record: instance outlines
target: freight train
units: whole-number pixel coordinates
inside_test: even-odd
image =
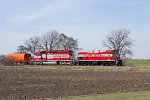
[[[12,60],[16,62],[14,63],[18,63],[35,64],[45,64],[62,65],[80,65],[84,66],[89,65],[89,66],[96,65],[111,66],[116,65],[120,66],[122,65],[122,61],[120,57],[119,52],[118,50],[110,50],[94,52],[95,51],[89,52],[78,52],[76,57],[75,58],[74,54],[72,50],[51,50],[49,51],[37,51],[33,56],[30,54],[9,54],[7,57]]]

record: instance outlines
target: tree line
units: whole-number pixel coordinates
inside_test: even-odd
[[[26,40],[24,44],[23,45],[19,45],[17,51],[17,52],[22,53],[30,53],[35,54],[36,51],[41,50],[45,51],[54,50],[71,50],[76,51],[74,50],[78,49],[78,40],[68,36],[63,33],[59,33],[58,31],[54,30],[55,31],[50,31],[40,36],[34,36]]]
[[[54,50],[71,50],[75,51],[80,48],[78,48],[78,40],[73,38],[74,37],[69,37],[63,33],[59,33],[59,32],[55,30],[56,31],[52,31],[42,34],[44,35],[39,36],[35,36],[30,38],[27,40],[26,40],[24,44],[19,46],[18,47],[17,51],[20,53],[30,53],[35,54],[36,51],[41,50],[45,51]],[[111,32],[107,35],[105,40],[103,42],[103,46],[109,48],[107,49],[119,50],[119,54],[120,54],[122,58],[127,58],[125,57],[131,56],[133,55],[132,48],[134,44],[134,40],[129,36],[130,34],[130,30],[124,29],[119,29]]]

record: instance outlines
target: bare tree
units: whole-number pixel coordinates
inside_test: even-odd
[[[52,50],[57,49],[57,48],[59,44],[59,32],[57,31],[51,31],[48,36],[49,40],[48,39],[49,46],[49,50]]]
[[[119,50],[119,52],[121,56],[121,57],[125,58],[125,57],[133,55],[132,48],[132,47],[134,44],[134,40],[129,37],[130,31],[125,29],[121,29],[114,31],[109,34],[106,38],[107,39],[103,41],[103,44],[104,46],[109,48],[110,49]]]
[[[43,50],[48,50],[48,38],[45,34],[41,36],[40,39],[39,47]]]
[[[25,47],[27,52],[31,52],[29,53],[35,54],[36,51],[39,50],[40,37],[36,36],[33,37],[28,39],[25,43]]]
[[[20,44],[17,48],[17,53],[26,53],[27,52],[27,48],[25,46],[21,45]]]
[[[63,49],[68,50],[66,49],[71,50],[76,50],[78,47],[78,40],[77,40],[72,37],[68,37],[64,34],[63,33],[59,35],[60,43],[60,48]]]
[[[42,35],[42,37],[40,39],[40,47],[44,50],[52,50],[57,49],[57,48],[59,44],[59,33],[56,31],[52,31],[48,32],[46,34]]]

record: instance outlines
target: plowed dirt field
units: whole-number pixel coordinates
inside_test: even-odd
[[[117,70],[119,69],[112,70],[106,69],[108,70],[100,69],[96,69],[92,70],[84,68],[81,69],[83,70],[73,69],[61,68],[61,66],[53,66],[52,68],[48,66],[47,65],[44,69],[44,66],[36,67],[23,66],[9,67],[0,66],[0,99],[11,100],[9,99],[18,100],[32,99],[51,98],[58,98],[68,96],[86,95],[99,94],[109,93],[124,92],[139,91],[143,91],[150,90],[150,71],[138,71],[130,69],[131,70]],[[70,67],[76,67],[74,66],[67,66]]]

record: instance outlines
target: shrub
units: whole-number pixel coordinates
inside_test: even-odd
[[[6,66],[12,66],[16,63],[14,61],[9,59],[4,55],[0,55],[0,64]]]

